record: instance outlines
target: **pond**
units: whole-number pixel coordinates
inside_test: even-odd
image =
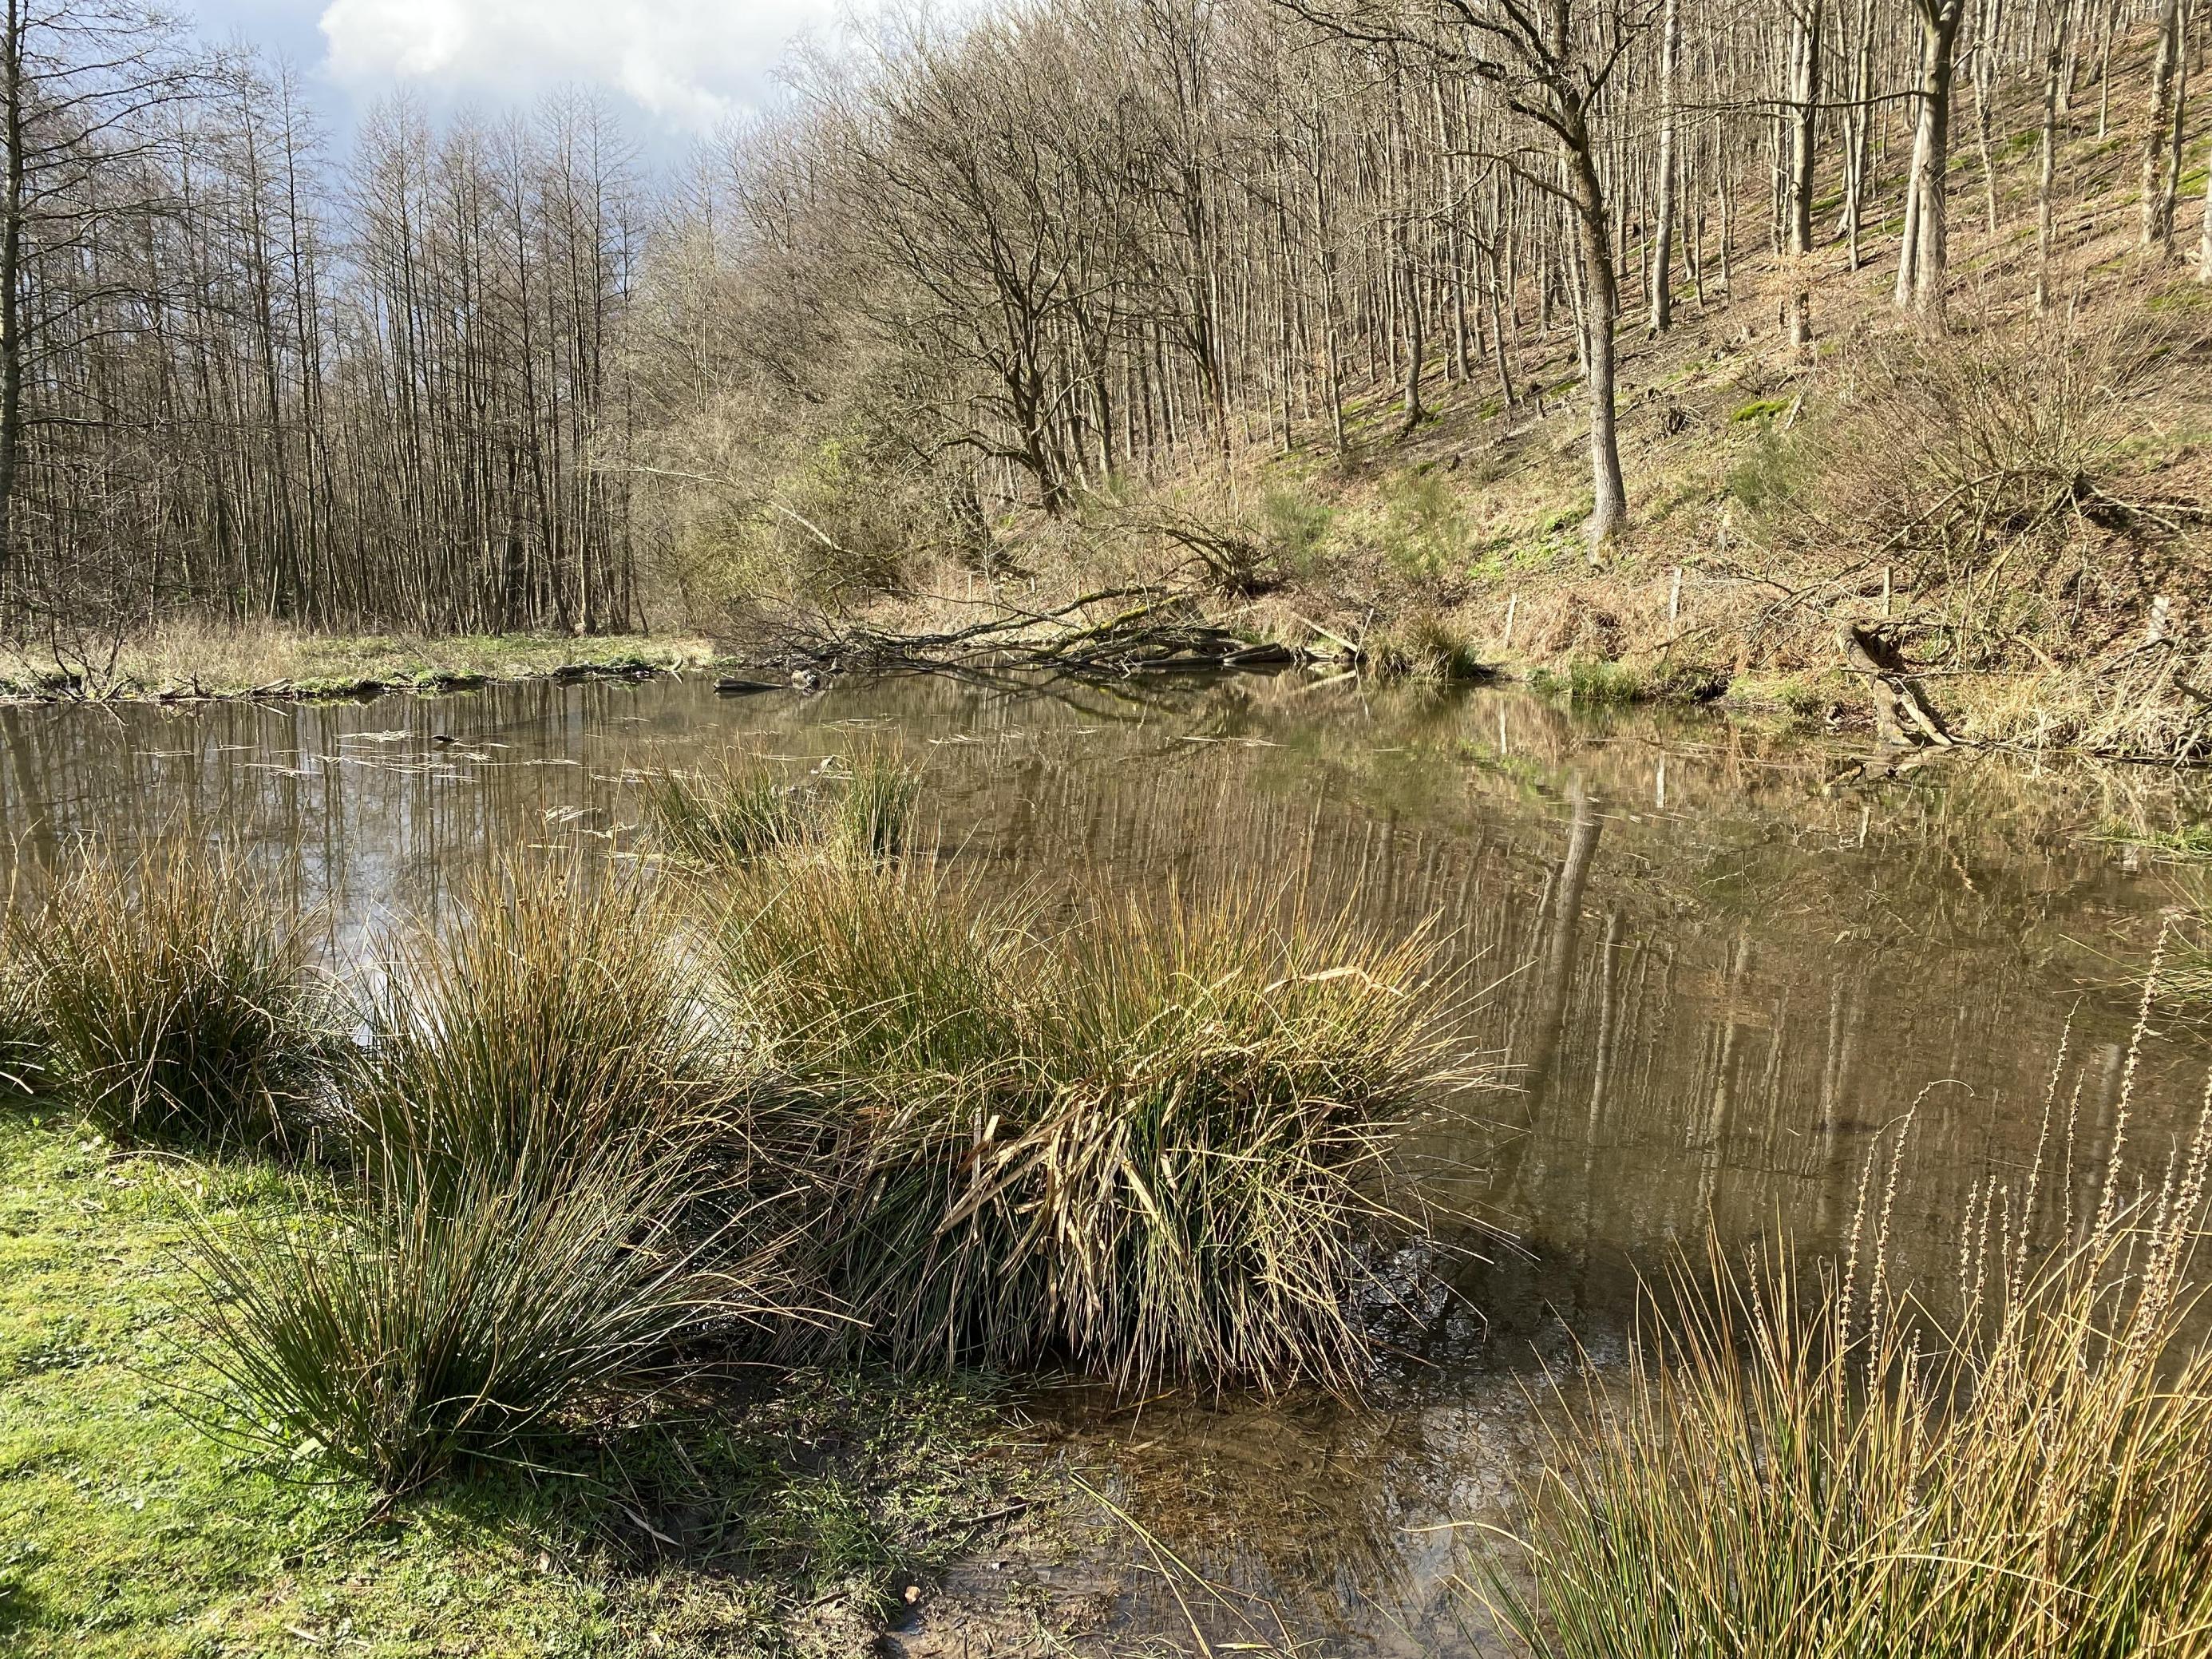
[[[2170,909],[2198,896],[2188,872],[2108,836],[2114,823],[2163,826],[2203,817],[2202,784],[2149,770],[2050,769],[1966,753],[1894,769],[1824,738],[1680,713],[1573,714],[1522,691],[1324,684],[1289,674],[1083,688],[906,677],[730,699],[698,679],[501,685],[465,696],[349,704],[19,708],[0,712],[0,821],[19,879],[63,858],[72,837],[198,834],[253,853],[349,953],[395,912],[436,909],[472,865],[525,846],[636,854],[635,776],[743,746],[810,763],[864,745],[896,746],[923,766],[939,851],[1015,883],[1151,890],[1249,881],[1387,932],[1432,927],[1463,998],[1463,1042],[1500,1080],[1416,1129],[1439,1199],[1507,1240],[1473,1234],[1447,1273],[1458,1293],[1404,1321],[1400,1357],[1368,1401],[1107,1400],[1076,1385],[1043,1389],[1027,1406],[1031,1437],[1097,1470],[1156,1542],[1231,1589],[1265,1596],[1326,1653],[1449,1653],[1483,1646],[1449,1580],[1529,1458],[1528,1388],[1546,1374],[1619,1356],[1636,1312],[1638,1280],[1715,1238],[1736,1251],[1783,1227],[1807,1256],[1845,1241],[1873,1152],[1908,1113],[1892,1231],[1901,1261],[1941,1276],[1977,1189],[2023,1180],[2056,1100],[2056,1134],[2085,1185],[2118,1129],[2152,1171],[2200,1105],[2208,1045],[2196,1027],[2161,1009],[2126,1081],[2142,975]],[[1125,1620],[1176,1626],[1173,1601],[1142,1575],[1116,1589]],[[995,1564],[963,1570],[971,1597],[994,1594]]]

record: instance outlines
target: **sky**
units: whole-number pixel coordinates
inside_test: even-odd
[[[777,68],[800,37],[830,40],[854,8],[848,0],[199,0],[196,8],[202,33],[219,40],[237,34],[289,57],[306,69],[323,112],[342,128],[382,94],[410,86],[436,108],[467,103],[489,107],[528,101],[552,88],[574,85],[605,92],[635,138],[650,151],[673,152],[736,116],[775,100]]]

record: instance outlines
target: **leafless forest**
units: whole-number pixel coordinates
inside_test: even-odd
[[[1829,286],[1891,271],[1900,326],[1943,330],[1961,227],[2019,246],[2023,307],[2062,329],[2081,262],[2072,211],[2089,163],[2123,150],[2144,255],[2212,272],[2186,143],[2193,48],[2187,0],[1026,0],[957,26],[911,21],[794,64],[786,105],[671,167],[651,168],[588,97],[434,122],[405,101],[377,109],[342,149],[325,134],[294,70],[240,49],[216,50],[118,0],[8,0],[0,72],[7,160],[0,235],[0,611],[13,635],[76,649],[170,617],[426,632],[629,629],[763,577],[862,591],[891,582],[915,548],[974,557],[1011,513],[1064,517],[1086,499],[1255,453],[1340,450],[1356,401],[1414,432],[1441,398],[1571,404],[1588,428],[1589,538],[1602,544],[1639,523],[1618,456],[1618,356],[1759,267],[1779,284],[1787,350],[1808,359],[1823,341]],[[1573,372],[1536,371],[1568,341]]]

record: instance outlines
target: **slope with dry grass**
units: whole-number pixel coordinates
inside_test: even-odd
[[[1628,535],[1594,553],[1580,532],[1589,503],[1576,349],[1563,326],[1523,353],[1520,401],[1506,407],[1488,376],[1431,374],[1425,421],[1407,432],[1389,386],[1350,402],[1340,453],[1325,428],[1306,432],[1288,455],[1251,446],[1223,465],[1096,489],[1071,518],[1006,526],[993,570],[913,570],[868,620],[910,631],[957,628],[981,615],[1038,612],[1080,592],[1141,589],[1164,605],[1382,670],[1453,676],[1477,665],[1549,678],[1570,695],[1731,696],[1851,721],[1874,713],[1864,663],[1855,665],[1842,635],[1861,628],[1957,740],[2162,758],[2212,755],[2212,292],[2189,267],[2137,247],[2135,165],[2152,46],[2137,38],[2116,62],[2112,137],[2063,144],[2051,311],[2037,314],[2033,213],[2039,106],[2032,88],[2012,88],[1994,108],[1996,230],[1987,230],[1960,181],[1948,316],[1933,333],[1890,306],[1893,251],[1880,245],[1855,271],[1839,242],[1814,253],[1816,349],[1805,356],[1786,344],[1784,272],[1763,251],[1733,261],[1733,285],[1684,295],[1673,331],[1650,339],[1622,325],[1620,427],[1633,523]],[[843,623],[799,619],[834,639]]]

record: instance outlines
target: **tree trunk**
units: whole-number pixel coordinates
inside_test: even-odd
[[[1584,128],[1576,127],[1583,142],[1566,145],[1570,191],[1576,211],[1583,289],[1583,312],[1589,406],[1593,504],[1587,532],[1593,547],[1609,542],[1626,525],[1626,501],[1618,448],[1615,399],[1618,294],[1604,198]]]
[[[1786,253],[1790,270],[1789,344],[1794,352],[1808,353],[1812,344],[1812,207],[1815,159],[1814,143],[1820,86],[1820,57],[1823,0],[1798,0],[1792,9],[1791,76],[1791,139]]]
[[[26,182],[23,94],[23,0],[7,0],[5,35],[0,39],[0,122],[4,122],[5,163],[4,199],[0,199],[0,617],[3,615],[14,556],[14,503],[20,442],[24,354],[21,331],[22,222]]]
[[[1672,291],[1671,271],[1676,216],[1676,87],[1680,42],[1679,0],[1665,0],[1662,27],[1660,82],[1661,113],[1656,158],[1657,198],[1652,258],[1652,276],[1649,284],[1648,328],[1653,336],[1668,331],[1672,322]]]
[[[2072,0],[2059,0],[2046,44],[2037,203],[2037,236],[2038,264],[2033,306],[2038,315],[2047,314],[2050,307],[2050,281],[2055,226],[2053,199],[2059,106],[2067,64],[2067,33]]]
[[[1917,0],[1917,9],[1921,35],[1921,69],[1917,93],[1916,128],[1905,229],[1895,294],[1899,307],[1911,306],[1929,319],[1938,318],[1943,310],[1948,270],[1945,190],[1948,173],[1949,124],[1957,34],[1964,8],[1963,0]]]
[[[2175,206],[2179,172],[2181,117],[2186,70],[2184,39],[2186,13],[2183,0],[2163,0],[2150,95],[2150,118],[2144,142],[2142,173],[2141,245],[2170,255],[2173,246]]]

